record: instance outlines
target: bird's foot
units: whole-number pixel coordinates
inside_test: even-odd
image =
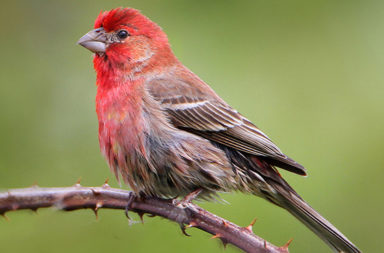
[[[128,212],[132,209],[132,204],[136,199],[137,196],[136,196],[134,192],[130,192],[127,202],[127,204],[125,210],[125,214],[129,221],[130,220],[131,222],[131,219]]]

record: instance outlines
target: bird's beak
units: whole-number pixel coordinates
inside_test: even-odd
[[[77,44],[81,45],[82,46],[95,53],[104,53],[106,49],[106,47],[107,37],[104,29],[103,28],[99,28],[90,31],[78,40]]]

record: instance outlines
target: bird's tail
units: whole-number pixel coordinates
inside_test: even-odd
[[[361,251],[351,242],[336,228],[329,222],[324,218],[310,206],[292,189],[288,185],[283,187],[281,184],[276,183],[271,186],[277,191],[277,196],[275,199],[278,205],[284,208],[303,223],[323,240],[327,244],[336,252],[353,253],[360,253]]]

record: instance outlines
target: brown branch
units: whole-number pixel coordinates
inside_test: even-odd
[[[129,210],[137,213],[141,216],[145,213],[165,218],[178,223],[181,227],[184,233],[186,227],[195,227],[205,231],[213,235],[213,238],[220,238],[224,244],[230,243],[247,252],[264,253],[282,253],[288,252],[288,243],[281,247],[277,247],[257,236],[252,231],[252,227],[253,223],[247,227],[240,227],[213,214],[206,211],[195,204],[189,203],[182,206],[178,205],[172,200],[168,200],[157,198],[151,198],[139,199],[132,197],[132,192],[120,189],[110,188],[108,184],[105,184],[101,187],[83,187],[78,184],[72,187],[54,188],[43,188],[35,187],[9,190],[6,192],[0,192],[0,214],[5,216],[5,212],[26,209],[37,210],[38,208],[49,207],[55,207],[67,211],[88,208],[92,209],[97,213],[98,208],[126,209],[127,205],[130,205]]]

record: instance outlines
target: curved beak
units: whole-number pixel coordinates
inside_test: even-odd
[[[103,28],[100,28],[92,30],[79,39],[77,43],[78,44],[82,46],[95,53],[104,53],[106,49],[107,36]]]

